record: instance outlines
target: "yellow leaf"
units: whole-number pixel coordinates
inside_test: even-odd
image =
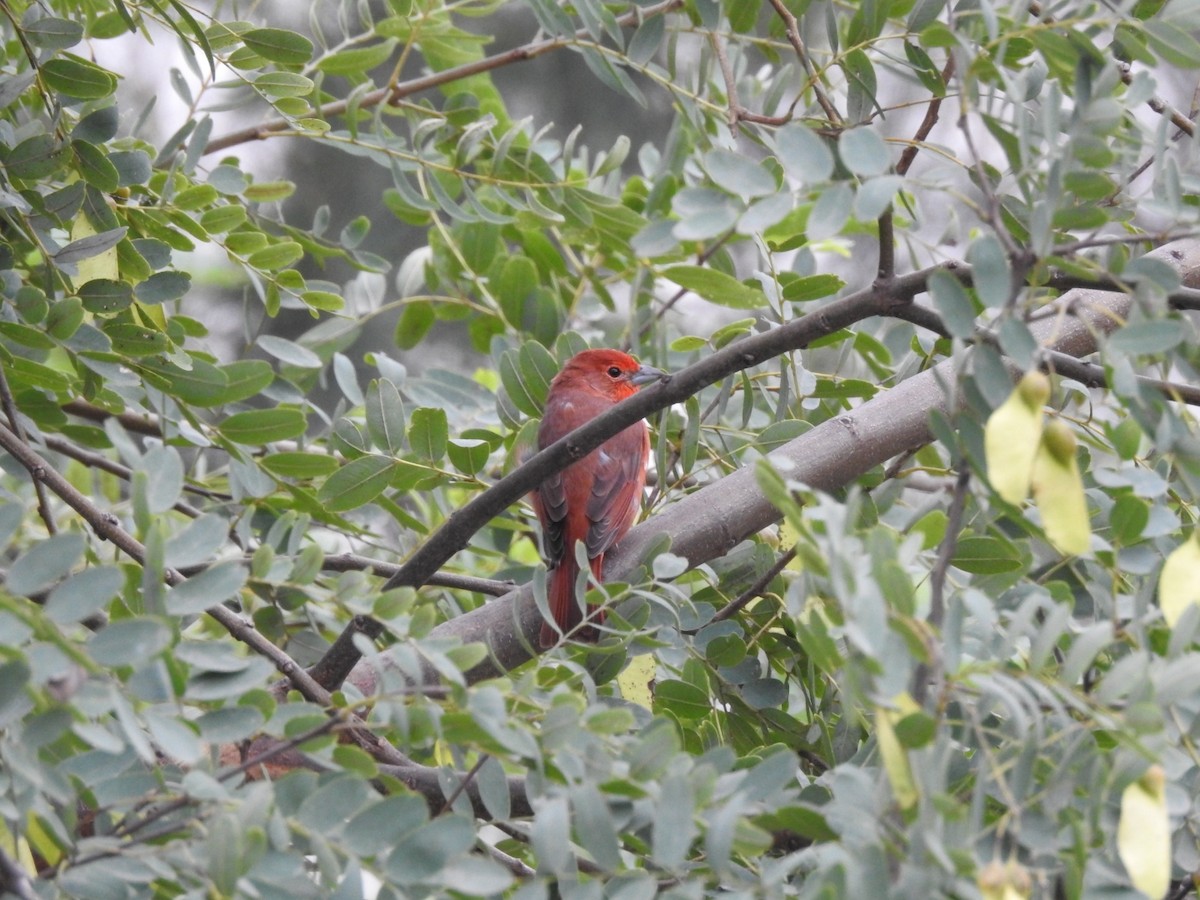
[[[1159,604],[1168,626],[1173,627],[1188,607],[1193,604],[1200,604],[1200,529],[1196,529],[1186,541],[1169,554],[1163,566],[1158,587]]]
[[[801,539],[801,535],[795,527],[785,520],[779,527],[779,544],[782,551],[797,545]],[[801,556],[798,552],[785,568],[801,572],[805,569]]]
[[[894,724],[906,715],[918,710],[916,703],[907,693],[902,693],[894,699],[892,708],[875,706],[876,740],[893,793],[901,808],[907,810],[913,808],[919,800],[919,791],[912,774],[910,761],[894,730]]]
[[[1017,862],[1013,861],[1003,864],[998,861],[993,861],[981,869],[977,877],[977,885],[983,900],[1025,900],[1031,895],[1032,883],[1027,870]]]
[[[1048,380],[1042,372],[1032,371],[1025,374],[1007,400],[993,411],[985,426],[985,453],[989,480],[996,491],[1002,498],[1013,504],[1022,504],[1029,493],[1034,462],[1042,432],[1042,407],[1049,396],[1050,388]]]
[[[638,704],[650,711],[652,704],[652,693],[651,686],[656,674],[656,661],[654,655],[646,653],[632,658],[624,670],[619,674],[617,679],[621,694],[627,701]]]
[[[63,849],[58,842],[53,832],[36,813],[30,810],[27,815],[25,837],[30,847],[51,865],[57,864],[63,857]]]
[[[81,260],[77,264],[77,275],[71,280],[76,289],[89,282],[98,279],[118,280],[119,276],[118,267],[118,252],[115,246],[94,256]],[[75,241],[98,234],[84,213],[79,212],[72,223],[71,240]]]
[[[1076,460],[1076,440],[1068,425],[1056,419],[1049,422],[1045,429],[1034,460],[1032,482],[1034,498],[1042,517],[1044,531],[1051,544],[1063,554],[1083,554],[1090,546],[1091,529],[1082,480]]]
[[[1165,793],[1165,777],[1162,767],[1154,765],[1140,778],[1123,790],[1117,836],[1118,854],[1135,888],[1155,900],[1165,895],[1170,886],[1171,848],[1170,832]]]
[[[36,864],[29,843],[25,838],[13,834],[4,821],[0,819],[0,848],[9,858],[14,859],[31,878],[36,878],[38,873]]]

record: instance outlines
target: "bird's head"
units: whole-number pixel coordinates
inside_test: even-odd
[[[622,399],[636,393],[638,387],[666,378],[666,373],[654,367],[639,364],[634,358],[623,352],[611,349],[594,349],[580,352],[570,359],[554,381],[562,380],[582,385],[595,392],[618,399]]]

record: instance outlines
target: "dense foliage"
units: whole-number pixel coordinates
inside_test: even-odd
[[[1200,3],[745,0],[404,0],[314,3],[302,25],[291,8],[172,0],[8,0],[0,5],[0,540],[0,886],[20,897],[327,897],[457,895],[586,896],[1184,896],[1200,868],[1200,652],[1196,334],[1200,259],[1192,97]],[[549,381],[564,359],[585,346],[621,346],[674,374],[589,430],[590,445],[650,412],[655,473],[646,516],[608,569],[606,635],[598,646],[564,643],[531,661],[546,585],[523,493],[570,456],[565,445],[524,463]],[[512,112],[521,72],[557,55],[581,59],[575,76],[539,86],[577,104],[610,104],[618,136],[598,149],[590,132]],[[337,159],[340,174],[388,182],[371,214],[344,215],[333,178],[296,186],[255,152],[276,145]],[[183,102],[172,134],[154,136],[137,80]],[[150,45],[180,48],[179,68],[147,73]],[[478,355],[473,368],[438,362],[450,341]],[[511,48],[485,35],[523,33]]]

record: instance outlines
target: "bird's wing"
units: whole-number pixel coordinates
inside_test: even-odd
[[[627,532],[639,512],[645,480],[649,445],[645,424],[639,422],[610,439],[587,459],[594,460],[593,467],[594,476],[586,509],[589,525],[586,538],[586,546],[589,559],[601,556]]]
[[[578,474],[577,464],[546,478],[533,493],[532,500],[543,531],[543,550],[551,566],[557,564],[567,552],[566,539],[568,508],[568,486],[572,487],[571,494],[577,494],[579,486],[574,484]],[[567,398],[550,396],[538,432],[537,442],[539,451],[546,448],[604,409],[595,409],[583,398]],[[582,530],[577,530],[576,534],[582,537]]]

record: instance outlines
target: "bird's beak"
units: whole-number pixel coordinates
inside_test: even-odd
[[[635,386],[639,386],[659,381],[668,378],[667,373],[657,368],[645,365],[641,365],[638,370],[629,377],[629,382]]]

